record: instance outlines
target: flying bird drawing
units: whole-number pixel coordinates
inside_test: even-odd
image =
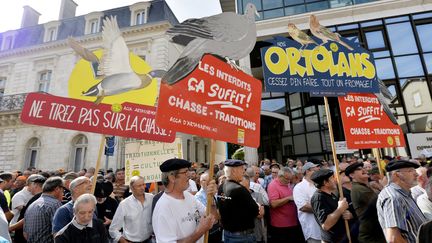
[[[98,83],[82,93],[83,96],[96,96],[95,104],[99,104],[103,100],[105,96],[109,96],[116,95],[130,91],[147,87],[155,77],[162,77],[166,72],[162,70],[154,70],[146,74],[139,74],[134,72],[131,67],[129,59],[129,50],[122,36],[117,23],[116,17],[111,16],[104,19],[102,28],[103,46],[104,50],[101,59],[89,50],[83,47],[76,41],[71,38],[68,39],[68,43],[73,50],[84,59],[94,64],[98,64],[97,75],[102,75],[102,80]]]
[[[318,45],[312,38],[305,33],[299,29],[297,28],[295,24],[289,23],[288,26],[288,32],[292,38],[296,41],[301,44],[301,48],[299,49],[303,49],[306,48],[309,44],[313,44]]]
[[[394,115],[389,106],[393,97],[393,96],[387,87],[381,79],[378,79],[379,85],[379,91],[381,92],[374,94],[377,96],[378,100],[383,107],[384,112],[385,112],[392,122],[393,124],[398,125],[398,123]]]
[[[315,15],[311,15],[309,25],[310,23],[310,29],[313,35],[318,38],[322,40],[321,46],[322,45],[326,44],[329,40],[332,41],[336,42],[344,46],[349,50],[353,50],[353,48],[349,45],[340,39],[340,35],[338,33],[334,33],[332,32],[328,29],[320,24],[316,16]]]
[[[232,67],[235,63],[231,60],[237,60],[242,58],[250,53],[255,45],[256,39],[256,33],[255,14],[259,16],[256,9],[255,5],[248,3],[245,8],[245,14],[241,15],[231,12],[226,12],[213,16],[196,19],[189,19],[171,28],[166,32],[173,43],[181,45],[185,47],[177,60],[162,78],[163,81],[172,84],[182,79],[195,69],[203,55],[207,53],[224,57]]]

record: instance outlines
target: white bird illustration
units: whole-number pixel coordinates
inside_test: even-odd
[[[105,96],[117,95],[122,93],[147,87],[151,82],[154,77],[160,77],[165,74],[165,71],[159,70],[155,70],[147,74],[139,74],[134,72],[131,67],[129,59],[129,50],[122,36],[115,16],[104,18],[102,30],[103,44],[104,51],[102,57],[99,59],[90,51],[79,45],[79,43],[71,38],[68,41],[69,45],[84,59],[93,63],[98,62],[99,65],[98,70],[102,75],[103,79],[98,83],[82,93],[83,96],[96,96],[95,104],[99,104],[103,100]]]

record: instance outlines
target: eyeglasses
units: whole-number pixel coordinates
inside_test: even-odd
[[[185,174],[189,171],[188,170],[181,172],[179,171],[175,174]]]
[[[412,168],[410,169],[402,171],[404,170],[396,170],[396,172],[408,172],[409,173],[416,172],[416,170]]]

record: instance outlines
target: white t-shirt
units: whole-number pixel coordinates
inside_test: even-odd
[[[311,213],[300,211],[300,209],[309,202],[310,203],[311,198],[316,190],[316,187],[305,179],[304,179],[294,187],[293,194],[294,201],[297,207],[298,215],[299,220],[302,228],[305,239],[307,240],[310,238],[317,240],[321,240],[321,236],[320,227],[316,221],[313,213]]]
[[[4,238],[10,242],[12,242],[9,232],[8,222],[4,213],[3,210],[0,210],[0,236]]]
[[[200,217],[205,214],[205,208],[199,201],[195,199],[193,195],[186,191],[183,191],[184,199],[176,199],[164,193],[159,200],[158,200],[153,213],[152,220],[153,229],[158,243],[174,243],[193,234],[199,222]],[[203,236],[196,242],[202,243],[204,238]]]
[[[432,203],[429,199],[426,192],[425,194],[421,194],[417,199],[417,204],[420,209],[428,220],[432,220]]]
[[[198,191],[196,183],[191,179],[189,179],[189,185],[186,191],[190,192],[193,193],[191,192],[196,192]]]
[[[28,202],[33,196],[28,190],[28,188],[27,186],[22,189],[22,190],[18,192],[12,197],[11,204],[12,212],[14,215],[14,216],[11,221],[11,224],[13,224],[17,222],[21,210],[19,210],[16,208],[21,206],[21,207],[25,206]]]

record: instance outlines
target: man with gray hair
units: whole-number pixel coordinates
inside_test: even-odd
[[[249,243],[256,242],[255,231],[254,233],[255,223],[255,217],[263,217],[264,211],[263,206],[256,203],[248,190],[239,183],[243,180],[245,162],[240,160],[230,159],[225,161],[225,166],[224,170],[227,178],[225,182],[219,188],[218,193],[220,196],[218,199],[218,208],[221,216],[221,220],[224,231],[224,236],[225,242],[240,242]]]
[[[42,193],[42,189],[43,185],[46,180],[46,178],[41,175],[36,174],[32,174],[27,178],[28,189],[32,195],[32,197],[27,203],[21,210],[19,214],[17,223],[13,224],[11,223],[9,227],[9,231],[15,231],[14,238],[14,242],[17,243],[25,243],[26,241],[23,235],[24,220],[24,216],[27,209],[34,202],[40,197]]]
[[[102,221],[93,217],[95,211],[96,203],[96,198],[91,194],[86,193],[79,196],[75,201],[73,207],[74,216],[71,222],[69,223],[56,234],[55,239],[55,243],[104,243],[108,242],[107,233]]]
[[[299,222],[300,222],[305,240],[309,243],[321,243],[321,234],[320,227],[316,221],[314,215],[311,203],[311,199],[313,195],[317,189],[311,179],[311,177],[315,171],[319,170],[318,165],[311,162],[308,162],[303,165],[302,170],[304,176],[301,182],[296,185],[293,190],[293,195],[295,204],[296,204]]]
[[[49,177],[45,182],[42,188],[43,192],[39,199],[38,199],[29,206],[25,214],[24,219],[24,236],[29,243],[50,243],[54,242],[52,232],[52,224],[51,224],[55,211],[62,205],[61,202],[63,195],[63,182],[62,178],[58,177]]]
[[[23,189],[16,193],[12,198],[11,202],[11,206],[12,212],[14,215],[10,223],[15,224],[18,220],[18,218],[20,214],[20,212],[27,203],[33,196],[30,190],[29,185],[31,183],[27,178],[26,183],[26,184]]]
[[[389,176],[389,184],[379,193],[377,203],[377,209],[379,222],[386,238],[387,242],[416,242],[417,233],[420,227],[420,225],[427,221],[425,217],[411,196],[409,189],[417,184],[417,173],[415,169],[419,167],[419,164],[410,161],[402,160],[393,160],[388,163],[385,168]]]
[[[165,191],[156,204],[152,218],[152,222],[157,242],[203,242],[203,236],[213,225],[215,220],[213,215],[205,216],[205,208],[199,201],[195,199],[193,195],[186,191],[189,185],[187,173],[191,163],[186,160],[174,158],[166,161],[159,166],[162,173],[162,182],[165,186]],[[216,193],[216,186],[214,180],[210,180],[207,186],[207,195],[211,197]]]
[[[426,193],[422,194],[418,197],[416,202],[420,209],[423,213],[427,219],[428,221],[432,220],[432,180],[429,180],[425,187]]]
[[[282,167],[278,173],[278,177],[271,182],[268,187],[268,193],[271,207],[270,210],[270,223],[272,227],[271,234],[272,241],[277,242],[286,242],[290,241],[297,242],[304,242],[302,231],[297,219],[297,211],[293,196],[293,190],[291,185],[291,181],[294,174],[293,170],[288,167]]]
[[[74,216],[73,211],[74,200],[75,200],[81,195],[86,193],[90,193],[92,185],[90,179],[84,176],[82,176],[75,179],[71,181],[69,186],[71,193],[72,200],[67,203],[59,208],[55,213],[53,220],[53,224],[52,233],[55,234],[61,229],[69,223],[70,223]]]
[[[114,240],[114,242],[126,243],[127,242],[144,242],[146,243],[151,241],[151,236],[153,232],[151,221],[151,210],[153,198],[153,195],[145,192],[146,185],[142,176],[133,176],[130,180],[129,184],[132,194],[120,202],[112,220],[111,224],[109,228],[109,233]],[[121,229],[123,229],[123,233],[121,233]]]
[[[249,188],[255,192],[256,193],[260,193],[263,200],[263,205],[268,206],[269,204],[269,200],[268,195],[264,188],[259,183],[255,182],[252,178],[257,178],[257,170],[259,170],[259,168],[255,166],[252,166],[247,168],[245,173],[250,179],[250,183]]]
[[[65,188],[64,194],[63,198],[62,203],[65,204],[72,200],[72,196],[70,190],[70,183],[75,179],[79,177],[77,173],[75,172],[67,172],[63,177]]]

